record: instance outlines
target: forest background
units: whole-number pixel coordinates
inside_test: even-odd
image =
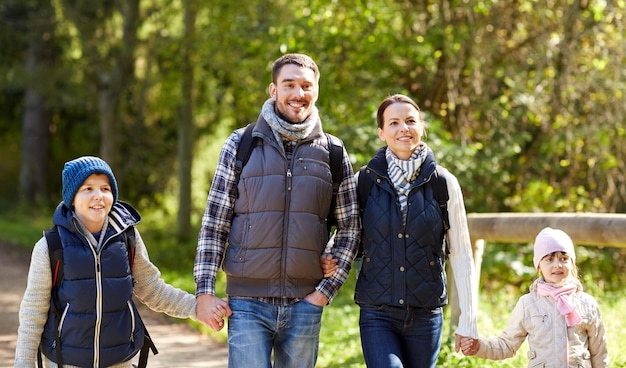
[[[167,276],[179,274],[183,284],[190,280],[199,223],[221,145],[229,132],[255,120],[268,94],[271,63],[285,52],[303,52],[313,57],[321,69],[319,108],[325,130],[342,138],[357,170],[381,144],[376,135],[375,112],[380,100],[393,93],[405,93],[419,102],[429,126],[427,141],[440,163],[457,176],[464,191],[467,212],[626,212],[626,39],[625,0],[422,0],[290,0],[236,2],[228,0],[2,0],[0,6],[0,218],[23,227],[49,226],[49,219],[60,198],[60,175],[64,162],[84,154],[99,155],[111,164],[119,182],[121,198],[135,205],[143,215],[142,231],[151,241],[151,255]],[[504,305],[524,293],[533,277],[530,244],[487,247],[481,278],[481,298],[511,297]],[[578,262],[587,288],[610,301],[624,299],[617,293],[625,280],[626,251],[612,248],[580,247]],[[345,289],[345,308],[351,308],[349,284]],[[351,325],[352,343],[358,345],[358,329]]]

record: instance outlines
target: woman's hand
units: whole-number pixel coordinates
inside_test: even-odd
[[[480,345],[479,340],[468,337],[463,336],[456,334],[456,353],[460,350],[467,356],[471,356],[476,355],[479,349]]]
[[[333,257],[330,253],[325,253],[320,256],[320,262],[323,274],[325,278],[333,276],[333,275],[339,267],[338,266],[338,260],[334,258]]]

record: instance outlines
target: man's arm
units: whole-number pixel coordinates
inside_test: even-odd
[[[347,153],[344,148],[342,161],[343,177],[337,196],[337,204],[335,210],[335,215],[337,219],[337,231],[333,241],[328,250],[337,260],[337,269],[332,276],[324,278],[316,288],[316,291],[320,293],[330,302],[337,293],[347,278],[360,240],[361,232],[361,221],[358,207],[357,184],[349,158]]]
[[[194,267],[194,276],[196,284],[196,296],[208,294],[215,295],[215,280],[223,259],[226,245],[232,222],[234,201],[236,197],[236,187],[234,171],[236,150],[239,137],[236,133],[232,133],[225,142],[220,154],[216,170],[208,196],[206,208],[202,220],[201,228],[199,232],[197,250]]]

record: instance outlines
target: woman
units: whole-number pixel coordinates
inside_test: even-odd
[[[447,304],[445,260],[449,256],[459,297],[461,313],[456,335],[477,339],[476,307],[477,303],[472,251],[461,189],[456,178],[445,169],[437,166],[433,152],[422,139],[426,137],[426,126],[418,105],[407,96],[397,94],[383,99],[377,113],[378,135],[385,144],[359,173],[359,192],[363,225],[360,253],[363,260],[356,287],[355,300],[360,307],[360,334],[365,361],[368,367],[435,367],[440,347],[443,322],[442,307]],[[444,225],[445,214],[437,202],[435,185],[443,185],[444,181],[435,179],[438,174],[445,182],[449,198],[447,204],[450,229],[446,232]],[[363,187],[368,180],[372,186],[364,193]],[[457,337],[457,352],[461,340]]]

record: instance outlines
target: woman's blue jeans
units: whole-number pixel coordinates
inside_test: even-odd
[[[362,347],[366,365],[373,368],[431,368],[436,366],[438,356],[440,348],[443,324],[443,318],[442,307],[431,310],[409,307],[405,308],[386,306],[361,305],[359,322]]]
[[[228,359],[230,368],[254,367],[265,368],[314,368],[318,353],[319,337],[323,308],[302,300],[294,304],[286,306],[279,306],[268,304],[252,298],[244,298],[230,297],[229,302],[232,313],[228,323],[228,342],[229,346]],[[275,363],[271,364],[272,352]]]

